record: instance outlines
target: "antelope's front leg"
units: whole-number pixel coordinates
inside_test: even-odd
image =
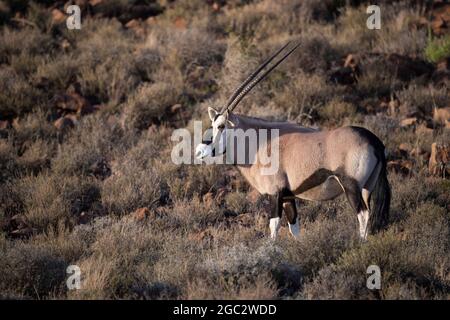
[[[272,196],[272,207],[269,225],[270,226],[271,238],[273,240],[275,240],[277,236],[281,223],[282,211],[283,205],[283,201],[281,192],[279,192],[274,196]]]

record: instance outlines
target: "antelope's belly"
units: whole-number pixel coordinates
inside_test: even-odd
[[[316,186],[310,188],[299,193],[295,193],[295,196],[301,199],[308,200],[320,201],[331,200],[343,193],[343,189],[339,183],[335,178],[330,176],[322,183]]]

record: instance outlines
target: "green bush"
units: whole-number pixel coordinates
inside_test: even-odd
[[[425,49],[425,56],[427,60],[431,62],[436,63],[450,57],[450,35],[446,35],[441,38],[436,38],[434,39],[430,36],[428,39],[427,45]]]

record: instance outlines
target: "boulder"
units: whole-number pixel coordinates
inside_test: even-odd
[[[400,126],[403,127],[408,127],[413,125],[417,123],[417,118],[415,117],[408,117],[410,118],[406,118],[400,121]]]
[[[77,112],[81,113],[83,109],[85,110],[91,107],[89,101],[76,92],[57,94],[53,99],[57,108],[63,110],[70,112]]]
[[[428,166],[429,171],[431,175],[443,177],[449,177],[450,171],[450,146],[446,144],[439,144],[434,142],[431,147],[431,153]]]
[[[409,175],[413,169],[414,165],[413,161],[409,160],[399,159],[401,160],[396,160],[388,161],[387,166],[388,170],[390,170],[403,175]]]
[[[55,126],[57,130],[61,131],[65,131],[75,126],[75,121],[70,117],[65,116],[58,119],[54,122],[54,126]]]
[[[434,108],[433,113],[433,121],[438,124],[443,125],[447,124],[445,123],[449,121],[450,121],[450,107],[446,107],[444,108]]]
[[[9,121],[5,120],[0,120],[0,130],[5,130],[9,128],[10,126],[10,125]]]
[[[55,24],[60,24],[64,22],[66,18],[66,15],[60,10],[55,8],[51,11],[52,19],[52,23]]]
[[[444,35],[449,32],[450,22],[450,4],[445,2],[435,2],[433,10],[431,12],[431,19],[430,24],[434,34],[439,35]]]
[[[142,221],[146,220],[150,218],[155,218],[155,213],[152,213],[147,207],[143,207],[136,210],[132,213],[131,214],[132,218],[136,220],[137,221]]]

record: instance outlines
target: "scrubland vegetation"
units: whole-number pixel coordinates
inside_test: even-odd
[[[450,298],[449,75],[450,53],[448,31],[450,6],[436,1],[379,1],[382,14],[381,30],[366,29],[368,1],[305,0],[219,1],[182,0],[46,1],[1,1],[0,13],[0,297],[4,299],[444,299]],[[194,119],[208,123],[207,106],[220,106],[235,87],[257,64],[289,39],[300,39],[302,46],[247,97],[235,112],[324,128],[353,124],[365,127],[377,134],[388,148],[389,178],[393,192],[389,228],[361,243],[357,235],[357,218],[343,197],[328,203],[300,202],[301,239],[295,242],[284,227],[277,242],[268,240],[268,200],[251,189],[232,166],[176,165],[170,161],[173,129],[193,126]],[[82,30],[68,30],[65,23],[65,4],[78,3],[82,10]],[[381,267],[383,289],[372,291],[366,288],[366,268],[373,263]],[[67,290],[66,267],[77,264],[82,272],[81,290]]]

